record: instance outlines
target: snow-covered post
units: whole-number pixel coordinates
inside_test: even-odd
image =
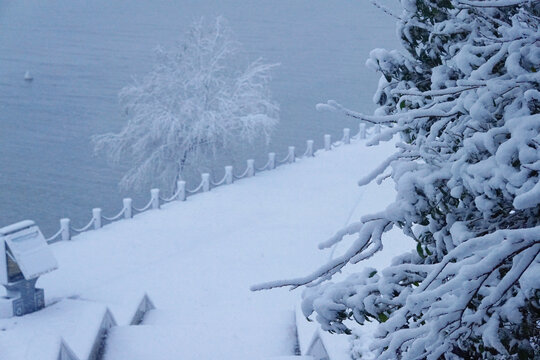
[[[225,182],[228,186],[229,185],[233,183],[233,166],[232,166],[228,165],[230,166],[225,166]]]
[[[325,136],[324,134],[324,149],[327,151],[331,150],[331,136],[330,134],[326,134]]]
[[[275,162],[276,154],[274,152],[270,152],[268,155],[268,170],[272,170],[275,169]]]
[[[124,217],[126,219],[131,219],[132,217],[132,199],[130,198],[125,198],[123,199]]]
[[[182,180],[178,180],[180,181],[177,181],[177,190],[178,194],[177,196],[177,200],[181,201],[185,201],[186,199],[186,192],[185,188],[186,186],[186,182]]]
[[[70,227],[70,219],[68,218],[62,218],[61,220],[60,218],[61,237],[62,241],[67,241],[71,240]]]
[[[348,128],[344,128],[343,131],[343,143],[346,144],[350,144],[350,129]]]
[[[380,134],[381,132],[381,126],[380,124],[376,124],[374,129],[374,133],[376,134]]]
[[[92,213],[94,228],[96,230],[101,228],[101,215],[102,211],[101,208],[94,208],[92,209]]]
[[[202,175],[201,173],[202,183],[202,188],[203,192],[208,192],[210,189],[210,180],[209,182],[210,174],[208,173],[203,173]]]
[[[154,209],[159,209],[160,207],[159,200],[159,196],[160,190],[156,188],[152,189],[151,190],[151,208]]]
[[[293,163],[295,160],[295,147],[293,146],[289,146],[288,149],[288,163]]]
[[[246,177],[252,177],[255,175],[254,160],[252,159],[248,159],[247,162],[247,173]]]
[[[314,156],[313,155],[313,149],[314,141],[312,140],[307,140],[306,145],[306,151],[305,156],[310,157]]]
[[[366,139],[366,124],[364,123],[360,123],[359,126],[359,139]]]

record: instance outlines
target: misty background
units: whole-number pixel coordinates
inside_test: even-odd
[[[272,87],[274,98],[281,106],[281,121],[268,148],[260,149],[258,154],[245,154],[244,159],[255,157],[258,167],[264,164],[267,151],[274,151],[283,159],[289,145],[297,146],[297,154],[303,153],[306,139],[314,139],[316,148],[322,147],[322,134],[331,133],[334,140],[340,139],[343,127],[349,127],[356,133],[358,122],[338,114],[315,111],[315,104],[331,99],[363,112],[371,112],[375,107],[371,100],[379,77],[363,65],[371,49],[378,47],[394,48],[398,45],[394,33],[395,20],[364,0],[264,0],[250,1],[228,0],[157,1],[55,0],[40,1],[22,0],[0,0],[0,227],[26,218],[35,220],[48,237],[56,232],[60,217],[70,217],[74,226],[84,226],[90,218],[92,207],[101,207],[107,217],[121,210],[121,199],[127,196],[134,197],[134,205],[140,207],[149,199],[149,193],[121,192],[117,185],[123,170],[112,168],[103,159],[93,154],[92,135],[120,130],[125,121],[117,97],[119,90],[130,83],[133,77],[141,77],[151,69],[156,46],[172,47],[194,20],[202,16],[210,19],[223,14],[243,46],[246,59],[280,63],[273,73]],[[27,69],[34,76],[33,82],[26,82],[23,78]],[[188,179],[188,187],[193,188],[200,179]]]

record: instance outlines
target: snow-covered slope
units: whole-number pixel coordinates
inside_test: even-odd
[[[294,345],[292,312],[301,295],[299,290],[291,292],[285,289],[252,293],[249,286],[260,282],[303,275],[313,270],[329,258],[330,253],[317,250],[317,245],[359,214],[383,208],[393,197],[392,185],[358,187],[355,182],[391,153],[393,146],[388,144],[373,148],[366,148],[361,141],[329,152],[319,151],[315,158],[303,159],[292,165],[282,167],[190,198],[185,202],[172,203],[163,207],[76,237],[72,241],[55,244],[51,246],[59,262],[59,270],[42,277],[37,285],[44,288],[48,304],[63,303],[69,298],[109,306],[119,325],[126,325],[133,309],[133,303],[144,291],[149,294],[158,309],[149,314],[140,328],[113,328],[108,340],[105,358],[110,360],[146,358],[153,353],[156,359],[176,359],[180,355],[186,359],[255,359],[292,354]],[[0,352],[2,360],[23,359],[37,343],[32,328],[36,323],[46,330],[50,316],[47,310],[19,319],[0,320]],[[396,235],[382,257],[372,261],[386,265],[393,254],[401,253],[404,245]],[[51,336],[57,331],[52,327],[47,332]],[[16,337],[16,348],[8,350]]]

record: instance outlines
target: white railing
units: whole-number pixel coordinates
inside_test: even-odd
[[[123,206],[119,213],[111,217],[103,216],[101,208],[96,208],[92,209],[92,217],[88,223],[82,228],[72,227],[70,218],[64,218],[60,219],[60,229],[53,235],[45,240],[49,243],[53,243],[59,241],[67,241],[71,239],[73,233],[77,234],[94,229],[100,229],[104,220],[110,223],[124,219],[130,219],[136,214],[151,210],[160,209],[161,204],[176,201],[185,201],[188,196],[201,192],[208,192],[213,187],[232,184],[235,179],[241,179],[255,176],[256,172],[273,170],[278,166],[284,164],[293,164],[296,160],[295,146],[289,146],[287,154],[282,160],[276,159],[276,153],[270,151],[266,164],[260,168],[255,166],[255,161],[251,159],[246,160],[246,169],[238,175],[235,174],[233,166],[225,166],[225,173],[222,179],[215,181],[211,180],[210,173],[205,173],[201,174],[201,181],[194,189],[188,189],[185,181],[178,181],[176,191],[171,197],[167,198],[160,197],[160,189],[150,189],[150,201],[141,208],[135,207],[131,198],[123,198]],[[367,138],[368,134],[365,124],[360,124],[358,134],[352,137],[350,135],[350,129],[344,128],[341,140],[333,143],[329,134],[324,135],[323,142],[325,151],[329,151],[344,144],[350,144],[351,139],[358,140],[362,140]],[[303,158],[312,157],[315,155],[313,140],[306,140],[306,149],[302,156]],[[373,134],[379,134],[381,130],[380,126],[375,126],[371,132]]]

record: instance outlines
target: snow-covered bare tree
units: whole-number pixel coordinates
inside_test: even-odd
[[[320,107],[338,110],[366,122],[387,125],[387,129],[371,141],[372,145],[398,137],[397,151],[373,172],[360,181],[361,185],[390,175],[397,190],[396,200],[383,212],[364,216],[319,247],[326,248],[338,243],[347,235],[357,234],[356,242],[344,254],[335,258],[310,275],[299,279],[273,282],[253,287],[259,289],[280,286],[308,286],[304,294],[303,311],[307,317],[314,312],[323,329],[340,333],[351,333],[351,324],[379,321],[373,347],[376,359],[532,359],[540,353],[540,113],[540,33],[539,28],[540,2],[531,0],[402,0],[403,12],[399,15],[398,28],[404,51],[373,50],[367,64],[383,74],[375,97],[380,106],[372,116],[360,114],[331,101]],[[396,226],[418,243],[415,249],[394,259],[391,266],[382,270],[369,269],[352,275],[344,281],[327,281],[348,264],[361,262],[383,249],[384,234]]]
[[[119,184],[124,188],[139,188],[153,184],[169,190],[186,169],[196,167],[220,154],[261,142],[268,142],[270,133],[279,120],[279,106],[272,99],[269,88],[270,72],[275,65],[256,60],[243,68],[239,43],[235,40],[231,29],[222,17],[218,17],[212,25],[203,19],[196,21],[175,48],[170,50],[157,49],[154,69],[141,79],[122,89],[119,95],[127,117],[127,123],[119,133],[110,133],[94,137],[96,151],[104,154],[114,163],[126,162],[132,165]]]

